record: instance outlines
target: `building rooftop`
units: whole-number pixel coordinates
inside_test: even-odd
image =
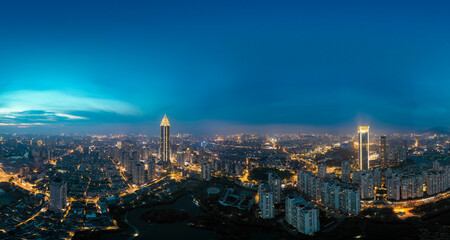
[[[166,115],[165,114],[161,122],[160,126],[170,126],[169,120],[168,119]]]

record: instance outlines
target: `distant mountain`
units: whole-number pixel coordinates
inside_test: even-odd
[[[442,127],[435,127],[431,128],[421,133],[426,134],[435,135],[433,134],[442,135],[450,135],[450,130],[448,128]]]

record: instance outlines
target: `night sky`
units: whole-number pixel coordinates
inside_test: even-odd
[[[348,1],[136,1],[78,1],[0,1],[0,126],[0,131],[12,132],[21,130],[59,132],[157,132],[160,120],[166,112],[176,132],[210,133],[226,131],[315,131],[335,129],[356,130],[356,124],[369,124],[376,129],[411,131],[437,126],[450,127],[450,6],[448,1]]]

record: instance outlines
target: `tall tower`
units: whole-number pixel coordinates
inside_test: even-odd
[[[387,157],[386,140],[386,136],[381,136],[380,139],[379,153],[381,165],[384,169],[385,168],[388,166]]]
[[[359,152],[359,169],[364,171],[369,170],[369,130],[370,126],[358,126],[358,132]]]
[[[159,155],[160,159],[164,164],[165,165],[169,165],[170,163],[170,124],[168,119],[166,115],[164,115],[164,117],[161,122],[160,126],[161,130],[160,134],[160,150]]]

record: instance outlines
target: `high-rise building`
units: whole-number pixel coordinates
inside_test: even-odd
[[[60,212],[64,210],[67,204],[67,184],[64,180],[57,178],[50,183],[50,199],[49,210],[57,212]]]
[[[40,168],[41,162],[39,151],[32,151],[32,155],[34,159],[33,166],[34,170],[38,170]]]
[[[358,214],[360,210],[360,192],[359,188],[355,185],[336,181],[332,181],[328,182],[321,182],[321,201],[323,204],[332,208],[348,214]]]
[[[201,174],[202,180],[206,180],[207,181],[211,180],[211,164],[210,162],[206,162],[201,165]]]
[[[133,162],[133,169],[132,173],[133,177],[133,183],[139,186],[144,184],[145,182],[145,166],[142,162],[138,161],[134,161],[136,162]]]
[[[122,158],[123,156],[123,165],[128,174],[132,174],[132,162],[133,162],[128,152],[124,152]]]
[[[401,184],[400,177],[395,173],[394,173],[389,176],[386,176],[387,197],[388,200],[393,200],[397,201],[400,200],[401,197],[400,192],[400,188]]]
[[[161,122],[160,127],[161,131],[160,132],[160,149],[159,153],[160,159],[166,166],[171,164],[170,163],[170,124],[168,119],[166,115],[165,114]]]
[[[148,170],[147,168],[148,180],[150,181],[154,180],[156,177],[156,163],[155,158],[150,156],[148,159]]]
[[[285,219],[288,224],[293,225],[295,213],[294,215],[294,204],[298,202],[301,199],[294,195],[290,195],[285,198]]]
[[[387,168],[385,173],[385,177],[388,178],[392,176],[393,175],[393,171],[392,168]]]
[[[183,167],[185,163],[184,158],[185,154],[184,151],[179,150],[178,152],[177,150],[177,157],[176,155],[177,162],[177,166],[179,167]]]
[[[374,198],[374,187],[373,176],[372,172],[363,172],[361,175],[361,188],[360,186],[361,192],[361,199],[368,200],[373,200]]]
[[[259,205],[263,219],[269,219],[274,218],[274,195],[265,184],[261,183],[259,186],[258,195],[259,193]]]
[[[320,196],[320,178],[319,178],[310,172],[302,170],[298,172],[298,190],[307,196],[311,199],[315,200],[319,200]]]
[[[21,178],[25,178],[25,179],[29,178],[30,171],[30,167],[26,165],[25,165],[21,167],[19,171],[19,175]]]
[[[386,140],[386,136],[381,136],[380,139],[379,152],[380,162],[382,167],[384,168],[388,167],[387,149]]]
[[[342,172],[341,179],[343,182],[350,183],[351,169],[350,163],[347,161],[343,161],[341,164],[341,170]]]
[[[325,179],[325,178],[327,174],[327,167],[325,163],[320,163],[322,164],[319,164],[317,168],[318,168],[317,176],[321,179]]]
[[[285,205],[285,218],[286,222],[293,226],[300,232],[304,234],[310,234],[319,231],[320,228],[319,213],[318,209],[312,205],[307,203],[304,199],[295,196],[291,196],[286,198]]]
[[[329,195],[328,200],[328,204],[325,204],[330,206],[333,208],[338,210],[340,209],[339,204],[339,194],[341,190],[342,186],[338,183],[333,183],[335,184],[330,184],[328,187],[328,192],[327,192]]]
[[[192,164],[194,159],[193,160],[193,155],[191,150],[189,149],[191,148],[187,148],[187,151],[186,149],[185,154],[184,161]]]
[[[354,171],[352,175],[352,183],[355,184],[356,184],[360,185],[361,183],[361,176],[364,171]]]
[[[432,170],[438,172],[436,171],[440,171],[441,166],[439,161],[435,160],[434,160],[432,164]]]
[[[415,175],[414,184],[414,190],[413,188],[414,193],[413,193],[417,199],[423,197],[424,192],[423,190],[424,182],[424,178],[422,173]]]
[[[54,153],[53,149],[48,149],[47,154],[47,159],[46,163],[47,163],[53,159],[53,153]]]
[[[274,203],[277,204],[281,203],[281,180],[279,176],[275,173],[271,172],[269,172],[268,176],[269,190],[273,192],[274,196]]]
[[[357,215],[360,211],[361,206],[360,195],[360,190],[355,186],[351,187],[346,188],[347,198],[347,213],[349,214],[353,214]]]
[[[382,172],[380,168],[378,167],[376,168],[374,168],[373,173],[373,177],[374,187],[379,188],[381,187],[382,183]]]
[[[359,169],[365,171],[370,169],[369,160],[369,147],[370,143],[369,138],[369,126],[358,126],[358,140],[359,146],[358,144],[359,150]]]
[[[330,187],[329,189],[330,184],[329,182],[323,181],[321,182],[320,183],[320,199],[322,204],[327,205],[330,200],[329,201],[330,195]]]
[[[448,165],[444,167],[444,189],[446,190],[450,188],[450,166]]]
[[[414,174],[410,174],[402,176],[401,179],[400,187],[401,191],[401,199],[403,200],[423,197],[423,186],[424,182],[423,175],[422,173],[416,173]]]
[[[446,182],[445,178],[447,177],[445,171],[428,171],[427,176],[426,186],[427,188],[427,194],[430,195],[434,195],[441,192],[445,191],[448,187],[449,186],[444,186],[445,182]]]
[[[387,151],[388,161],[390,165],[395,165],[405,161],[406,159],[407,152],[407,148],[402,144],[403,145],[389,145],[389,148],[388,146]]]

